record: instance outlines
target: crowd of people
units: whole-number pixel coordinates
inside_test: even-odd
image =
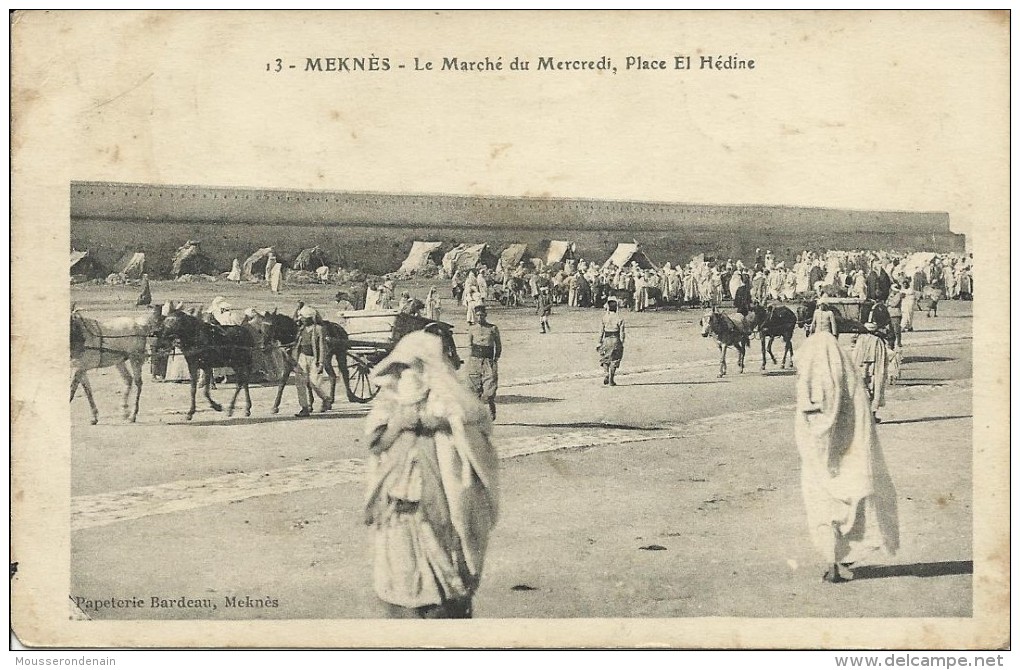
[[[753,261],[712,259],[700,254],[685,264],[667,262],[655,268],[641,255],[620,267],[609,261],[601,265],[578,258],[537,268],[522,261],[514,268],[477,268],[455,273],[451,280],[451,295],[465,305],[494,300],[510,307],[524,305],[528,300],[537,301],[545,288],[553,305],[602,308],[611,296],[634,312],[665,305],[700,307],[717,306],[733,300],[740,286],[748,287],[753,302],[760,304],[823,295],[886,300],[892,283],[905,288],[909,283],[918,298],[929,287],[943,299],[971,299],[973,295],[972,258],[963,254],[909,254],[868,251],[805,251],[790,262],[778,260],[772,252],[757,250]]]
[[[685,264],[665,262],[660,268],[652,267],[641,255],[619,268],[610,261],[602,265],[574,258],[539,269],[521,261],[516,268],[489,270],[482,268],[456,273],[452,280],[452,296],[467,303],[481,299],[495,300],[513,307],[538,298],[544,288],[549,290],[552,303],[580,307],[603,307],[610,296],[616,298],[622,305],[636,311],[664,305],[693,306],[720,305],[733,300],[740,286],[748,286],[753,302],[790,301],[810,295],[844,296],[886,301],[892,284],[907,287],[918,297],[929,286],[946,299],[971,299],[973,295],[972,258],[962,254],[907,254],[878,251],[804,251],[791,262],[779,259],[769,250],[758,250],[753,260],[713,259],[700,254]]]

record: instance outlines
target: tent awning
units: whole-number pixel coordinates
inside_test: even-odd
[[[562,262],[566,258],[572,258],[575,252],[576,247],[574,242],[556,240],[550,242],[546,257],[546,263],[549,264]]]
[[[509,270],[514,268],[521,262],[527,251],[527,244],[512,244],[505,249],[500,255],[499,266],[505,270]]]
[[[117,271],[129,278],[135,279],[139,279],[145,271],[145,254],[142,252],[135,252],[124,255],[118,264]]]
[[[447,275],[451,276],[456,272],[473,269],[480,263],[483,263],[484,255],[487,248],[487,244],[479,244],[471,245],[461,244],[456,247],[446,254],[443,259],[443,268]]]
[[[636,262],[641,269],[656,269],[655,265],[640,248],[639,244],[633,243],[620,243],[610,258],[603,265],[604,268],[611,263],[619,268],[629,266],[632,262]]]
[[[325,252],[320,246],[316,246],[302,250],[295,259],[292,265],[293,269],[298,270],[303,270],[314,271],[323,266],[329,266],[330,260]]]
[[[441,242],[434,242],[414,241],[408,255],[399,268],[399,272],[409,274],[423,269],[427,266],[429,259],[436,255],[442,244]]]

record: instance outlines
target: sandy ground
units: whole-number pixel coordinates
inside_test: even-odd
[[[742,376],[730,358],[730,375],[718,380],[716,346],[698,335],[698,311],[628,314],[628,347],[618,388],[603,387],[595,351],[599,312],[557,308],[549,335],[540,335],[532,310],[494,310],[489,318],[501,328],[505,346],[495,438],[502,460],[502,517],[493,538],[475,612],[482,617],[667,617],[676,616],[821,617],[970,616],[972,515],[971,320],[969,303],[943,303],[939,318],[916,318],[916,331],[907,334],[903,380],[890,391],[879,432],[898,495],[902,540],[901,553],[859,570],[853,583],[826,585],[806,531],[799,485],[799,462],[792,436],[793,375],[788,371],[759,372],[760,354],[755,349]],[[201,402],[194,421],[186,423],[187,385],[146,381],[137,425],[119,417],[119,377],[110,370],[91,373],[102,419],[90,427],[84,398],[72,403],[72,596],[141,598],[146,606],[86,612],[94,618],[352,618],[380,616],[371,586],[371,537],[361,521],[363,443],[361,433],[365,407],[341,402],[327,414],[296,420],[296,392],[288,388],[280,416],[268,413],[274,388],[253,388],[254,416],[229,419]],[[297,298],[326,309],[332,292],[328,287],[289,288],[284,298],[247,286],[154,284],[154,298],[206,302],[221,292],[236,306],[277,306],[290,312]],[[80,287],[71,290],[79,307],[98,317],[131,311],[136,288]],[[151,597],[208,599],[210,606],[185,609],[151,607]],[[225,607],[227,595],[277,601],[276,607]],[[457,340],[464,344],[461,314],[451,303],[443,317],[457,325]],[[230,389],[221,386],[213,396],[227,401]]]

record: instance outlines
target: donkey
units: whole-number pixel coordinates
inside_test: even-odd
[[[749,332],[731,316],[720,312],[714,308],[705,313],[700,322],[703,337],[713,336],[721,353],[719,378],[726,374],[726,355],[728,347],[734,346],[738,353],[738,364],[740,373],[744,373],[744,361],[746,349],[749,344]]]

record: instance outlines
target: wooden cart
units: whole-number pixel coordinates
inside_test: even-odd
[[[826,304],[835,311],[837,326],[841,334],[858,334],[871,333],[888,340],[892,338],[893,334],[887,309],[884,303],[860,298],[839,298],[822,296],[817,301],[818,305]],[[877,328],[869,329],[865,324],[872,318],[872,310],[875,310],[875,320],[878,324]]]
[[[824,296],[817,299],[817,305],[826,304],[836,311],[841,318],[863,323],[866,318],[863,307],[867,301],[860,298],[838,297],[826,297]]]
[[[372,384],[369,378],[372,369],[391,352],[398,341],[411,332],[423,331],[438,335],[442,340],[444,352],[454,367],[458,369],[461,363],[453,337],[453,326],[447,323],[401,313],[393,310],[358,310],[344,312],[342,325],[349,335],[347,362],[350,375],[348,386],[353,398],[362,403],[370,401],[377,393],[379,388]]]

